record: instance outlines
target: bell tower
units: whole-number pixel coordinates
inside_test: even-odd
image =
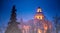
[[[38,6],[37,12],[42,12],[42,9],[39,7]]]
[[[36,15],[35,13],[34,19],[36,19],[43,20],[44,18],[44,14],[43,16],[42,10],[39,6],[37,9]]]

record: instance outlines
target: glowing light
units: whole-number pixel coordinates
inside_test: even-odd
[[[43,32],[39,29],[38,28],[38,33],[42,33]]]
[[[44,29],[47,30],[48,28],[48,27],[45,23],[44,25]]]
[[[43,16],[41,15],[35,16],[36,19],[42,20],[43,18]]]
[[[46,32],[48,28],[47,24],[44,24],[44,33],[46,33]]]
[[[43,11],[39,8],[38,10],[37,8],[37,12],[41,12]]]

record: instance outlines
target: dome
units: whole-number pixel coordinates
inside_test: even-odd
[[[44,18],[44,14],[43,16],[42,9],[39,7],[38,6],[37,12],[34,17],[34,19],[36,19],[43,20]]]

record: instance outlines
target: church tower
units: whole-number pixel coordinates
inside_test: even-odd
[[[18,27],[18,23],[19,24],[16,20],[17,20],[16,17],[16,13],[15,4],[12,8],[12,11],[10,21],[8,22],[8,26],[5,32],[6,33],[21,33],[21,31]]]
[[[34,19],[36,19],[43,20],[44,18],[44,14],[43,16],[42,10],[39,6],[37,9],[36,16],[35,14]]]

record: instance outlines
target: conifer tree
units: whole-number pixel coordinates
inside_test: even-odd
[[[21,33],[21,31],[18,27],[18,23],[19,24],[16,20],[17,20],[16,17],[16,10],[15,5],[13,5],[12,10],[10,21],[9,20],[8,26],[5,32],[6,33]]]

